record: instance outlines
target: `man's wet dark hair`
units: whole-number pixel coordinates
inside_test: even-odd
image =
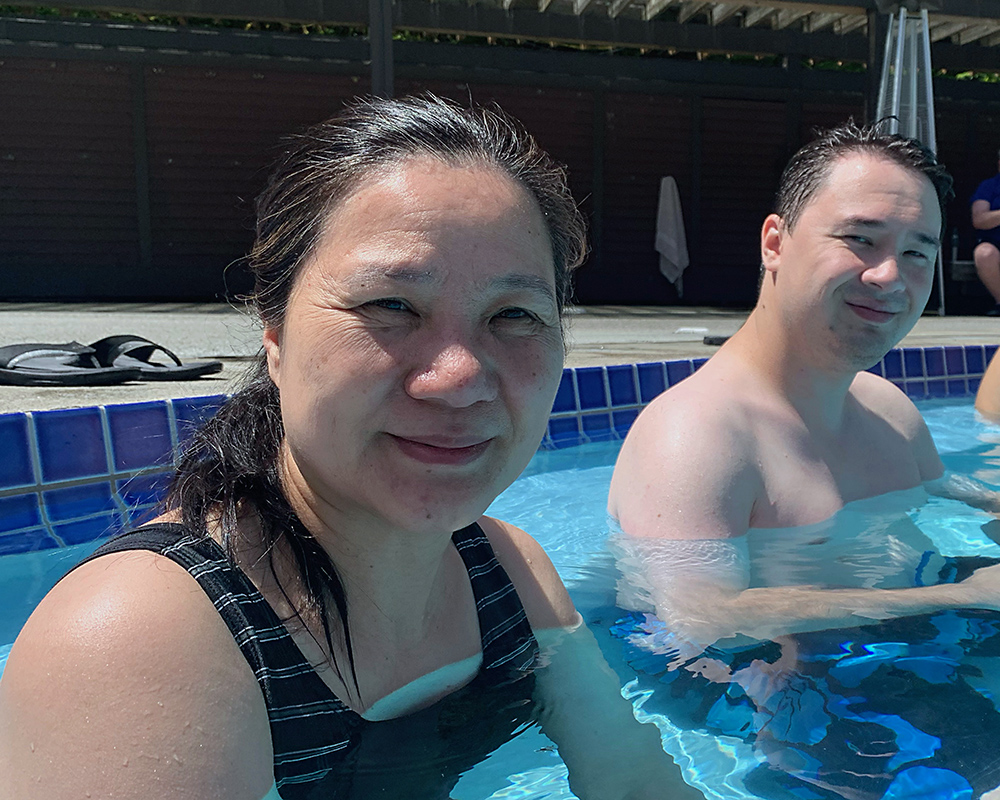
[[[945,223],[947,202],[953,195],[953,179],[944,166],[939,163],[932,151],[916,139],[885,132],[889,119],[871,125],[859,126],[852,121],[824,131],[794,154],[781,174],[774,212],[781,217],[789,230],[793,229],[804,209],[823,184],[836,162],[842,158],[855,154],[865,154],[889,160],[926,176],[934,187],[941,211],[942,229]]]
[[[248,262],[256,282],[251,300],[264,325],[279,329],[284,322],[288,299],[298,275],[313,253],[325,224],[336,207],[364,184],[415,158],[434,158],[457,168],[493,169],[523,187],[537,203],[546,225],[555,271],[556,298],[561,312],[569,296],[571,272],[582,262],[586,248],[584,221],[569,191],[564,172],[517,123],[499,111],[478,108],[466,109],[431,95],[391,100],[376,98],[362,100],[290,140],[257,203],[256,237]],[[166,499],[166,508],[180,513],[186,528],[207,537],[209,524],[219,527],[225,550],[236,563],[241,521],[256,527],[278,586],[296,611],[291,618],[304,622],[306,612],[322,621],[328,658],[346,687],[345,672],[335,659],[334,637],[343,643],[356,692],[357,686],[345,593],[334,563],[294,513],[283,493],[279,454],[284,437],[278,390],[269,376],[266,359],[262,352],[239,389],[210,421],[196,433],[180,459]],[[277,575],[274,560],[276,546],[296,562],[305,603],[296,603]],[[336,608],[339,624],[331,628],[328,611]]]

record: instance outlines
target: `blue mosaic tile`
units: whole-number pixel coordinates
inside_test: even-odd
[[[573,417],[571,418],[559,418],[550,420],[548,428],[550,437],[554,447],[558,448],[574,446],[581,441],[581,437],[578,418]]]
[[[924,350],[924,360],[926,368],[926,374],[928,378],[945,376],[945,367],[944,350],[940,347],[926,347]]]
[[[190,436],[196,430],[218,411],[226,399],[226,395],[215,395],[211,396],[174,399],[170,401],[173,408],[176,421],[178,442],[181,446]]]
[[[937,379],[931,379],[927,381],[927,396],[934,398],[942,398],[947,396],[947,384],[945,380]]]
[[[665,390],[666,386],[664,374],[664,366],[662,362],[638,363],[637,368],[639,380],[641,402],[648,403]]]
[[[581,416],[581,421],[582,429],[587,438],[593,441],[604,441],[609,439],[616,438],[614,430],[611,424],[611,417],[610,413],[602,413],[598,414],[585,414]]]
[[[967,387],[967,382],[963,379],[951,379],[947,381],[947,390],[949,396],[964,396],[968,394]]]
[[[950,376],[955,375],[965,375],[965,365],[964,348],[957,346],[944,347],[945,357],[946,374]]]
[[[994,344],[984,345],[985,361],[987,366],[992,359],[999,346]]]
[[[55,534],[68,545],[80,544],[107,537],[124,529],[122,522],[116,514],[107,514],[85,520],[71,522],[53,526]]]
[[[581,410],[601,408],[607,408],[609,404],[605,388],[603,367],[585,367],[576,369],[577,384]]]
[[[634,405],[638,402],[638,398],[632,364],[611,366],[607,367],[607,372],[612,406]]]
[[[637,409],[629,409],[625,410],[612,412],[613,424],[614,428],[618,435],[622,438],[627,434],[639,413]]]
[[[884,377],[884,373],[883,362],[881,361],[866,370],[867,371],[880,377]]]
[[[44,525],[39,506],[37,493],[31,492],[25,494],[21,494],[0,498],[0,532],[16,530],[40,526]]]
[[[672,387],[685,378],[690,376],[693,372],[692,362],[688,360],[666,361],[667,384]]]
[[[907,395],[912,398],[922,398],[927,396],[927,390],[926,383],[921,380],[908,380],[903,382],[902,388]]]
[[[96,407],[40,412],[34,415],[43,482],[51,482],[65,479],[106,475],[108,470],[107,457],[100,412]]]
[[[28,434],[28,418],[22,414],[10,414],[0,416],[0,477],[0,488],[6,488],[35,485],[35,479],[32,465]]]
[[[48,549],[59,547],[60,543],[51,536],[45,528],[34,528],[13,533],[0,534],[0,556]]]
[[[904,348],[902,352],[905,377],[910,378],[922,377],[925,375],[923,362],[921,348]]]
[[[969,375],[982,375],[985,370],[985,364],[983,350],[982,346],[974,345],[968,345],[965,349],[967,371]]]
[[[903,378],[902,359],[902,353],[898,350],[892,350],[887,353],[883,359],[884,373],[884,377],[891,379],[889,380]]]
[[[576,411],[577,407],[573,383],[573,374],[571,369],[564,369],[553,405],[552,413],[569,412]]]
[[[981,381],[981,377],[970,377],[968,380],[968,394],[974,395],[978,391]]]
[[[105,481],[96,483],[44,491],[43,499],[49,520],[54,523],[114,511],[118,508],[112,497],[110,484]]]
[[[702,366],[710,359],[707,358],[697,358],[692,360],[693,369],[696,371]]]
[[[124,527],[129,529],[136,528],[149,523],[162,513],[162,507],[157,504],[149,505],[130,507],[127,511],[127,522]]]
[[[151,466],[165,466],[171,463],[172,449],[170,425],[166,407],[163,401],[122,405],[108,406],[106,411],[112,446],[114,468],[118,471],[135,470]]]
[[[167,471],[157,473],[138,475],[128,479],[116,481],[116,490],[123,503],[128,507],[155,504],[159,503],[164,499],[172,473]]]

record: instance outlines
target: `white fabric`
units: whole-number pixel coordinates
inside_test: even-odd
[[[675,179],[669,176],[661,179],[657,217],[655,248],[659,254],[659,270],[670,282],[675,284],[679,295],[683,294],[682,273],[689,264],[689,260],[679,193]]]

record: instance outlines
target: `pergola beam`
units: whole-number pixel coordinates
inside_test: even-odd
[[[718,25],[724,22],[742,10],[743,5],[736,3],[715,3],[712,7],[710,15],[710,23],[713,25]]]
[[[682,24],[687,22],[693,17],[703,11],[710,3],[706,1],[702,2],[684,2],[678,14],[678,22]]]
[[[609,17],[614,18],[616,17],[630,4],[631,0],[611,0],[608,5],[608,13]]]
[[[668,7],[675,4],[678,0],[648,0],[644,10],[643,18],[646,22],[652,20]]]
[[[842,35],[854,31],[866,25],[868,17],[860,15],[846,15],[835,22],[833,27],[835,34]]]
[[[979,40],[1000,30],[1000,24],[996,23],[988,23],[976,26],[971,26],[958,33],[956,42],[960,45],[965,45]]]
[[[748,10],[744,18],[743,26],[747,28],[753,27],[764,20],[769,17],[774,13],[774,9],[770,7],[759,7]]]
[[[792,10],[784,9],[778,11],[773,18],[773,25],[775,29],[783,29],[788,27],[792,24],[801,19],[811,12],[807,10]]]
[[[806,33],[813,33],[826,27],[833,24],[844,16],[843,14],[824,12],[815,12],[810,15],[805,24],[804,29]]]
[[[948,38],[959,32],[967,27],[969,23],[964,22],[947,22],[931,28],[930,33],[930,39],[932,43]]]

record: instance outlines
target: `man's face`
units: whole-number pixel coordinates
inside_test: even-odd
[[[912,328],[926,304],[932,286],[942,219],[935,189],[927,177],[885,158],[852,153],[837,161],[790,231],[776,214],[766,220],[762,233],[762,258],[773,282],[775,310],[798,344],[809,351],[814,364],[826,363],[854,371],[872,366]]]

